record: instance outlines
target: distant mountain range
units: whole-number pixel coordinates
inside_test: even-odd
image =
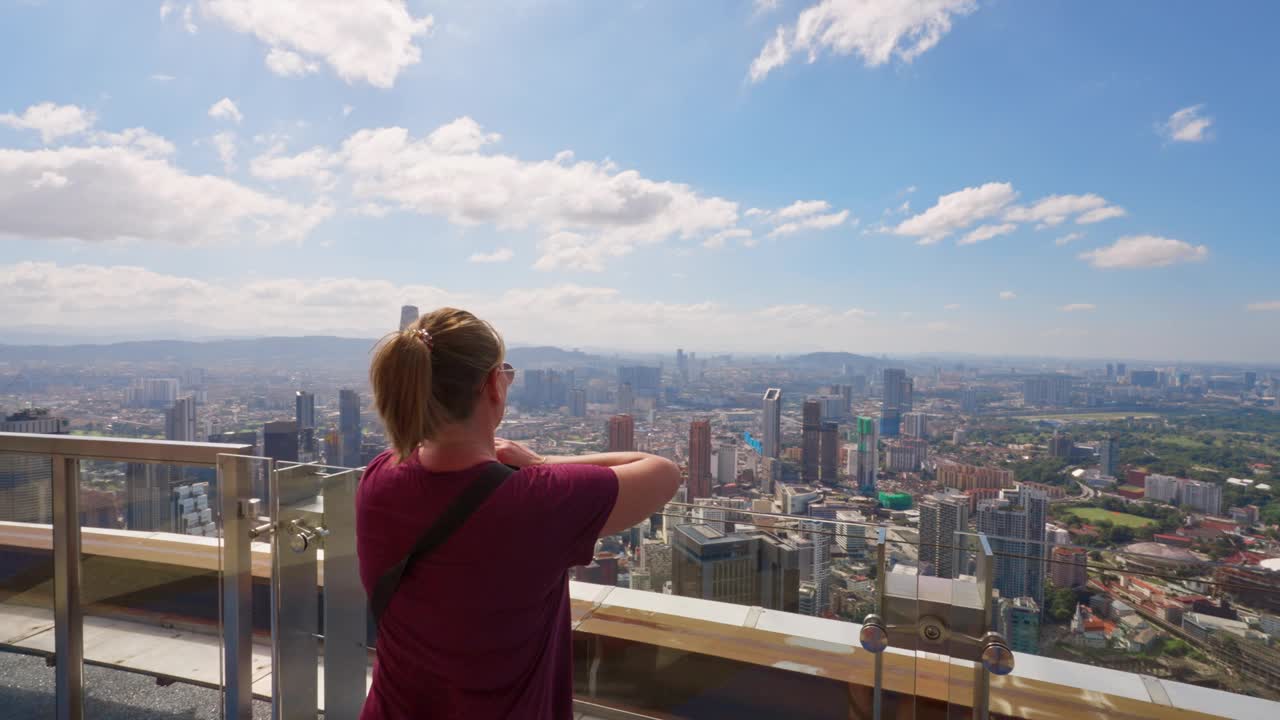
[[[111,363],[171,363],[194,366],[235,363],[254,364],[265,368],[282,367],[365,367],[377,341],[373,339],[326,336],[305,336],[201,341],[166,340],[138,341],[101,344],[54,345],[0,345],[0,363],[104,364]],[[508,360],[518,367],[577,366],[613,367],[618,363],[618,359],[552,347],[513,347],[508,349]]]

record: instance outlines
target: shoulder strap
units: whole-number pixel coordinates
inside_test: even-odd
[[[485,468],[477,478],[461,492],[432,525],[427,528],[404,558],[385,572],[379,579],[370,599],[370,609],[376,622],[387,608],[404,572],[417,560],[430,554],[456,532],[478,507],[516,470],[502,463],[494,462]]]

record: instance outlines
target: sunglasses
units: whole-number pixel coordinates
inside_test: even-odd
[[[513,382],[515,377],[516,369],[510,363],[504,362],[499,366],[500,372],[507,377],[509,382]]]

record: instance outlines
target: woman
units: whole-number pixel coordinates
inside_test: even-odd
[[[357,543],[362,581],[371,597],[384,574],[403,560],[422,534],[468,486],[495,473],[495,461],[515,468],[434,551],[407,565],[379,619],[373,682],[361,720],[392,718],[571,718],[572,658],[567,569],[591,562],[596,539],[633,527],[668,502],[680,482],[678,468],[666,459],[642,453],[606,453],[575,457],[542,457],[520,444],[495,438],[515,372],[504,360],[504,342],[490,325],[466,311],[445,307],[420,317],[413,325],[381,342],[369,370],[377,409],[392,445],[368,465],[357,492]]]

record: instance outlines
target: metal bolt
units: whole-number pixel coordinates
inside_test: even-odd
[[[984,668],[992,674],[1002,676],[1011,673],[1015,664],[1014,655],[1001,635],[994,632],[989,632],[983,637],[982,644],[981,662]]]
[[[888,646],[888,634],[881,618],[874,614],[869,614],[864,619],[859,635],[859,641],[864,650],[877,654],[882,653]]]

